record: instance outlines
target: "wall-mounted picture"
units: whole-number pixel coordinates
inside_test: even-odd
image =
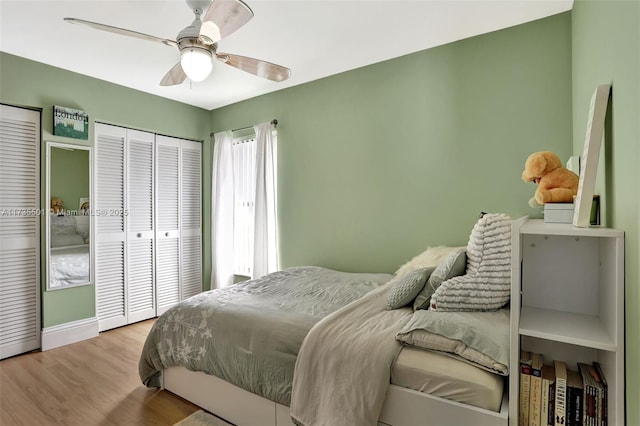
[[[90,208],[89,198],[80,198],[79,201],[79,211],[85,214],[87,213],[87,212]]]
[[[85,112],[80,110],[54,105],[53,108],[53,134],[57,136],[69,137],[70,138],[88,140],[89,128],[89,121],[88,114]]]
[[[578,192],[574,204],[574,208],[573,225],[577,227],[589,227],[591,220],[591,213],[595,189],[596,175],[602,142],[606,112],[611,85],[598,85],[592,96],[591,100],[583,153],[580,162],[580,168]]]

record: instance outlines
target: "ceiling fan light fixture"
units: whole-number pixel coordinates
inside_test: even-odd
[[[212,53],[208,50],[192,47],[181,50],[181,65],[185,73],[189,78],[191,80],[195,82],[200,82],[207,78],[211,72],[213,67],[212,58]]]
[[[207,22],[202,22],[200,29],[199,39],[203,44],[207,45],[211,45],[221,40],[222,36],[221,35],[220,29],[215,23],[210,21],[205,21]]]

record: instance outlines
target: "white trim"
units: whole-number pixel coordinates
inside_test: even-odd
[[[99,333],[97,317],[93,317],[44,328],[42,331],[42,337],[41,350],[44,351],[85,340],[98,336]]]

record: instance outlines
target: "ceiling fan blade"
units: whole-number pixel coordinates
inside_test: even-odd
[[[202,18],[202,25],[200,31],[200,40],[206,44],[213,44],[226,37],[247,23],[254,15],[250,7],[241,0],[213,0],[206,12]]]
[[[288,79],[291,74],[291,69],[265,61],[247,57],[225,53],[218,53],[216,56],[220,61],[244,71],[266,79],[278,82]]]
[[[161,86],[169,86],[181,84],[187,77],[182,67],[180,62],[179,62],[171,68],[163,78],[160,83]]]
[[[121,28],[80,19],[66,17],[64,20],[71,23],[85,25],[100,30],[141,39],[149,41],[159,42],[166,45],[177,47],[176,41],[165,39],[142,33]]]

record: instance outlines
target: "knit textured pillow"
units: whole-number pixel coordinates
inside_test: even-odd
[[[416,270],[399,277],[393,278],[394,283],[387,294],[386,305],[387,310],[397,309],[405,306],[411,303],[424,286],[427,280],[435,268],[433,267]]]
[[[413,305],[413,310],[428,309],[430,304],[430,300],[436,289],[445,281],[451,278],[464,274],[466,270],[466,261],[465,248],[460,248],[449,253],[445,258],[440,261],[422,289],[415,298]]]
[[[444,281],[436,290],[431,298],[431,304],[430,309],[440,311],[486,311],[499,309],[510,301],[511,277],[511,218],[504,214],[485,214],[474,226],[466,249],[467,261],[466,274]]]

